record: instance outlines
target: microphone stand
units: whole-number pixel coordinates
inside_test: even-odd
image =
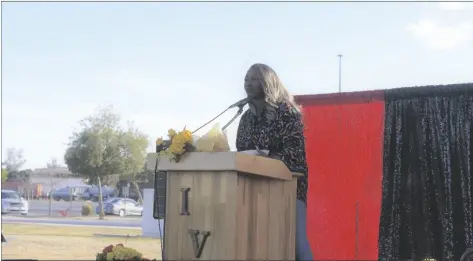
[[[226,124],[222,127],[222,131],[226,129],[228,127],[235,121],[237,117],[243,113],[243,107],[245,106],[241,106],[238,111],[232,119]]]
[[[201,129],[209,124],[222,115],[230,109],[232,108],[230,107],[226,109],[210,120],[192,132],[193,133],[195,133]]]

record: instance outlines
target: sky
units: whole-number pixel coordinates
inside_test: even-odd
[[[182,128],[195,129],[244,96],[243,84],[246,71],[254,63],[264,63],[273,67],[291,94],[313,94],[338,92],[338,54],[343,54],[342,71],[342,91],[356,91],[424,85],[473,82],[473,3],[224,3],[159,3],[155,2],[135,3],[130,2],[112,3],[60,3],[2,2],[2,156],[8,148],[21,148],[27,161],[23,168],[44,168],[47,161],[56,158],[61,163],[70,136],[78,127],[78,121],[94,113],[99,107],[111,105],[122,116],[123,122],[132,121],[137,128],[149,135],[151,153],[155,138],[165,135],[169,128]],[[234,149],[237,121],[228,130],[229,145]],[[223,125],[236,113],[236,109],[228,112],[215,122]],[[211,125],[198,134],[205,134]]]

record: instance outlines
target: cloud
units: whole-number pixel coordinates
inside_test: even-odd
[[[467,10],[469,11],[473,11],[473,2],[454,2],[446,1],[448,2],[443,2],[438,4],[441,9],[451,11],[463,11]]]
[[[455,25],[446,25],[430,20],[421,20],[417,22],[408,26],[407,30],[418,38],[431,48],[437,50],[448,50],[452,49],[469,42],[473,39],[473,23],[462,23]]]

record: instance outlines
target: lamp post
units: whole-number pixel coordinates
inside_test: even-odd
[[[49,210],[48,212],[49,216],[52,216],[52,198],[53,200],[52,196],[53,196],[54,185],[53,181],[50,181],[50,191],[48,195],[49,195]]]

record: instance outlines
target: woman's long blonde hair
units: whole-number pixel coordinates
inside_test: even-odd
[[[264,64],[256,63],[251,66],[249,70],[254,69],[262,86],[265,97],[265,100],[270,106],[277,107],[280,103],[285,102],[291,105],[297,112],[301,112],[300,106],[294,101],[294,97],[289,93],[276,73],[272,68]]]

